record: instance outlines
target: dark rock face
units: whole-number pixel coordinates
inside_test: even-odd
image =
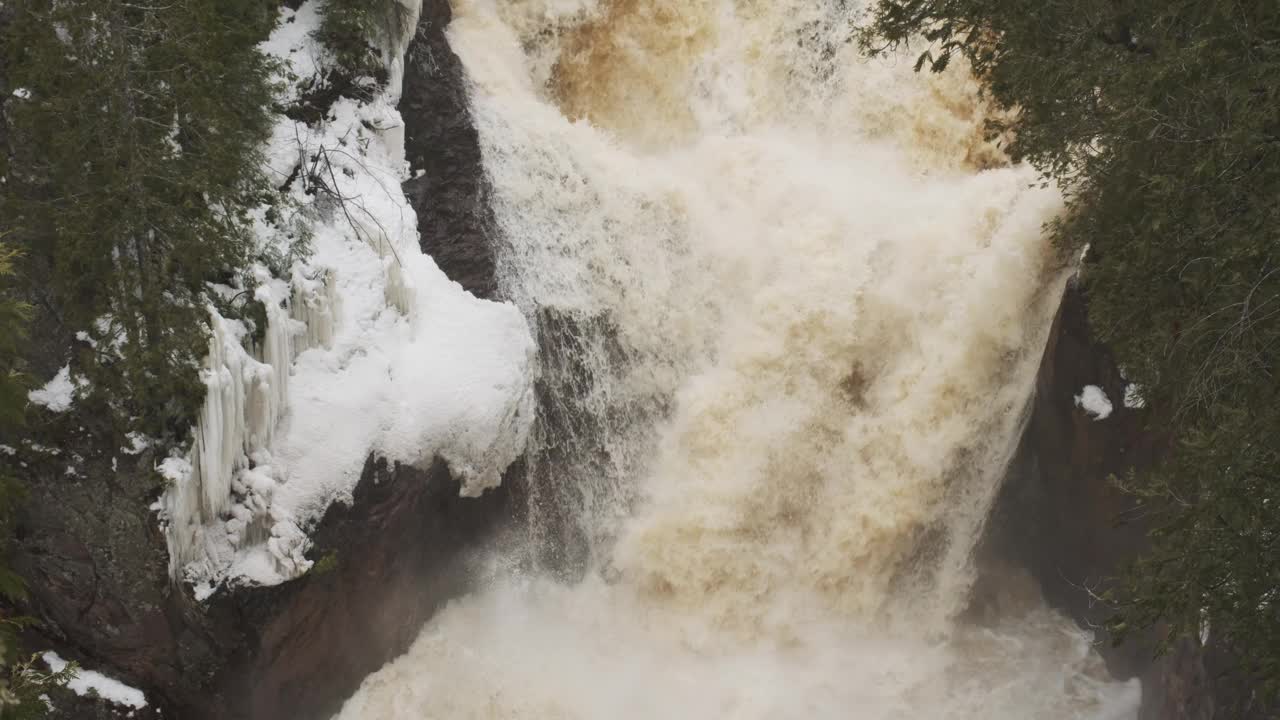
[[[990,522],[987,544],[1001,549],[1011,561],[1033,571],[1047,600],[1073,617],[1096,626],[1108,615],[1087,593],[1106,589],[1101,583],[1143,548],[1146,528],[1137,522],[1123,522],[1133,503],[1107,479],[1112,475],[1122,476],[1131,468],[1149,466],[1159,449],[1156,439],[1145,431],[1142,413],[1122,406],[1125,384],[1108,350],[1093,341],[1088,328],[1084,301],[1077,289],[1069,287],[1058,310],[1038,375],[1035,399],[1021,445]],[[1099,385],[1113,404],[1112,414],[1104,420],[1093,420],[1074,400],[1086,385]],[[1118,674],[1130,674],[1144,662],[1139,658],[1114,657],[1111,667]]]
[[[168,583],[164,544],[144,501],[122,493],[118,501],[82,505],[65,484],[58,488],[68,503],[43,495],[33,498],[15,558],[31,582],[33,608],[45,622],[45,636],[32,643],[50,643],[70,658],[142,688],[166,716],[188,719],[309,720],[331,716],[367,675],[406,650],[424,623],[444,602],[468,590],[472,555],[511,517],[511,493],[501,488],[474,500],[458,497],[459,486],[441,461],[426,470],[369,459],[350,505],[331,506],[313,536],[318,566],[302,578],[277,587],[222,591],[204,606]],[[101,488],[101,483],[85,481],[85,498]]]
[[[15,570],[27,580],[30,599],[26,612],[41,620],[45,640],[67,658],[113,675],[126,682],[175,697],[181,694],[185,674],[200,676],[209,672],[198,657],[180,658],[180,647],[208,648],[200,623],[188,621],[196,613],[189,600],[169,587],[166,543],[153,511],[148,509],[161,490],[150,468],[154,459],[149,451],[133,457],[116,450],[127,443],[95,423],[91,411],[40,419],[43,443],[20,445],[14,458],[29,495],[19,514],[11,557]]]
[[[1146,525],[1133,512],[1133,502],[1112,484],[1110,476],[1123,477],[1130,468],[1141,469],[1157,461],[1167,442],[1147,429],[1143,411],[1124,407],[1124,381],[1108,349],[1094,340],[1088,326],[1085,299],[1076,287],[1068,287],[1056,318],[1038,375],[1034,405],[1018,453],[992,515],[978,558],[993,583],[1005,582],[991,568],[1021,567],[1033,578],[1045,600],[1084,627],[1096,628],[1099,650],[1113,675],[1119,678],[1141,677],[1143,684],[1142,720],[1208,720],[1214,717],[1214,694],[1205,669],[1205,654],[1197,642],[1188,640],[1160,659],[1154,658],[1154,636],[1131,640],[1115,648],[1100,626],[1111,612],[1097,598],[1116,574],[1145,547]],[[1106,419],[1093,419],[1074,402],[1086,384],[1102,387],[1114,408]],[[991,592],[980,581],[977,593]]]
[[[495,263],[490,234],[492,224],[478,134],[471,119],[463,66],[449,45],[444,32],[452,17],[448,0],[425,0],[417,30],[406,54],[406,70],[400,109],[405,122],[406,154],[413,177],[402,186],[417,215],[421,247],[448,276],[478,297],[491,297],[496,289],[494,274]]]
[[[487,539],[511,517],[510,492],[500,489],[475,499],[459,498],[459,485],[440,460],[427,471],[369,460],[351,506],[331,506],[314,537],[318,567],[299,580],[278,587],[244,589],[214,602],[210,614],[232,616],[246,632],[250,657],[244,665],[229,668],[218,686],[242,704],[234,717],[312,720],[331,716],[358,687],[363,678],[408,649],[423,625],[445,602],[471,589],[473,563]],[[517,466],[508,472],[508,480],[521,469]],[[217,712],[209,717],[229,717]]]

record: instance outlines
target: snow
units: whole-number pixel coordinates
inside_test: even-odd
[[[123,328],[117,324],[111,315],[107,314],[97,318],[94,322],[94,330],[106,343],[108,349],[116,356],[123,357],[123,346],[125,339]],[[95,350],[99,348],[99,344],[89,333],[82,331],[77,333],[77,337],[91,345]]]
[[[1141,386],[1135,383],[1130,383],[1126,385],[1123,402],[1124,407],[1130,409],[1141,409],[1145,407],[1146,403],[1141,393]]]
[[[395,462],[426,465],[441,456],[462,483],[462,495],[475,496],[500,483],[502,473],[523,451],[533,416],[536,348],[523,315],[513,305],[477,299],[451,280],[419,249],[416,216],[399,187],[408,174],[403,145],[403,123],[394,105],[398,86],[366,103],[338,100],[323,126],[308,126],[280,116],[264,153],[268,171],[284,180],[299,162],[321,162],[318,174],[334,187],[305,189],[303,179],[292,183],[293,198],[310,224],[312,255],[276,279],[263,267],[252,268],[255,298],[267,306],[267,325],[262,343],[253,344],[249,327],[210,308],[211,343],[201,376],[208,389],[189,456],[167,458],[157,467],[171,483],[157,507],[168,538],[173,577],[193,584],[197,599],[207,598],[224,583],[277,584],[309,570],[307,532],[333,502],[349,502],[370,452]],[[282,10],[283,21],[263,48],[291,63],[293,89],[326,61],[309,36],[318,21],[313,2],[296,11]],[[254,214],[260,242],[268,246],[287,242],[260,211]],[[392,43],[403,52],[403,37]],[[243,288],[223,288],[231,296]]]
[[[29,89],[20,87],[13,90],[12,95],[20,99],[28,99],[31,97],[31,93]]]
[[[37,443],[25,439],[21,442],[32,451],[56,456],[61,454],[61,450],[57,448]]]
[[[324,55],[323,49],[309,35],[319,24],[318,3],[313,1],[304,3],[297,11],[287,8],[282,9],[277,26],[267,41],[260,45],[260,49],[268,55],[282,59],[288,64],[295,80],[313,77],[319,72]],[[297,87],[297,82],[287,84],[290,91]]]
[[[169,457],[162,461],[156,468],[167,481],[172,482],[177,482],[188,477],[191,472],[191,464],[186,458],[178,457]]]
[[[172,155],[177,157],[182,155],[183,149],[179,139],[181,136],[181,120],[177,113],[175,113],[173,119],[169,132],[165,135],[165,140]]]
[[[1094,385],[1087,385],[1082,390],[1081,394],[1075,396],[1075,404],[1083,409],[1095,420],[1103,420],[1110,416],[1113,410],[1113,405],[1101,387]]]
[[[311,277],[300,267],[295,267],[292,280],[293,292],[291,303],[291,311],[294,319],[301,323],[303,330],[295,339],[295,352],[300,353],[312,348],[332,348],[338,317],[341,311],[341,301],[336,289],[336,270],[324,270]]]
[[[286,60],[293,76],[288,93],[295,93],[305,80],[320,74],[330,61],[327,51],[311,38],[311,33],[318,26],[320,2],[306,2],[296,11],[286,8],[282,9],[279,23],[269,39],[260,46],[267,54]],[[404,53],[415,31],[421,8],[421,0],[397,0],[404,10],[399,15],[405,19],[398,36],[385,38],[380,49],[388,71],[387,99],[393,104],[398,101],[404,70]]]
[[[115,704],[138,709],[144,708],[148,704],[142,691],[127,685],[115,679],[93,670],[78,669],[75,676],[69,681],[67,687],[78,695],[87,696],[92,691],[99,697]],[[47,651],[41,656],[52,672],[59,672],[66,668],[68,663],[52,651]]]
[[[60,370],[55,377],[39,389],[30,391],[27,398],[35,404],[43,406],[54,412],[64,412],[69,409],[72,403],[75,386],[72,382],[70,375],[70,366],[66,365]]]
[[[130,442],[130,446],[126,448],[121,448],[121,452],[130,455],[138,455],[153,444],[153,440],[142,433],[134,431],[127,434],[126,437]]]

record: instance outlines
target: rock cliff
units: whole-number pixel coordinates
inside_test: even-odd
[[[413,177],[402,186],[417,214],[421,247],[448,276],[479,297],[490,297],[495,293],[494,257],[488,237],[492,227],[478,134],[472,122],[465,78],[461,61],[449,46],[445,31],[453,15],[448,0],[424,0],[417,32],[406,53],[406,72],[400,109],[406,124],[405,150]]]
[[[153,710],[185,720],[315,720],[332,714],[367,675],[404,650],[436,608],[467,589],[474,553],[517,514],[512,484],[523,471],[517,462],[503,486],[474,499],[459,498],[459,486],[442,461],[425,470],[368,459],[350,505],[333,505],[312,532],[312,571],[281,586],[222,590],[203,603],[169,580],[165,539],[151,506],[162,492],[151,450],[132,455],[119,450],[130,443],[96,421],[93,408],[79,407],[67,413],[40,415],[32,424],[37,442],[22,444],[13,458],[29,491],[12,551],[14,565],[30,582],[30,600],[22,610],[43,623],[27,640],[30,648],[47,648],[144,690]],[[462,69],[443,34],[451,16],[447,0],[426,0],[409,53],[402,103],[409,158],[416,177],[405,185],[419,214],[423,246],[453,278],[479,295],[494,289],[493,259],[485,235],[484,185],[477,136],[471,124]],[[85,352],[49,305],[39,308],[35,374],[52,377],[74,352]],[[110,717],[118,711],[104,702],[80,700],[68,693],[55,698],[54,718]]]
[[[1064,294],[1038,373],[1034,402],[1021,444],[991,517],[978,560],[985,573],[976,590],[976,604],[993,601],[990,596],[1012,577],[1028,575],[1047,602],[1098,635],[1097,648],[1116,678],[1140,677],[1143,684],[1142,720],[1208,720],[1214,717],[1215,692],[1205,668],[1207,655],[1197,642],[1188,639],[1164,657],[1155,657],[1153,636],[1140,637],[1115,647],[1101,625],[1112,612],[1099,598],[1113,577],[1144,548],[1147,528],[1131,501],[1110,479],[1155,463],[1167,446],[1165,438],[1149,430],[1145,410],[1124,405],[1126,384],[1109,349],[1095,340],[1088,323],[1086,298],[1074,284]],[[1101,388],[1113,406],[1109,417],[1094,418],[1076,399],[1089,384]]]

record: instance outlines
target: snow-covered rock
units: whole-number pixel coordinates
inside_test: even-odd
[[[439,456],[462,483],[463,495],[477,495],[499,483],[503,471],[523,452],[533,415],[536,348],[524,317],[513,305],[477,299],[448,278],[419,248],[416,216],[400,188],[407,176],[402,122],[394,104],[400,90],[394,81],[385,93],[365,103],[343,98],[331,106],[327,122],[314,127],[280,116],[265,153],[269,172],[287,178],[299,162],[311,164],[288,189],[311,228],[313,255],[294,264],[288,278],[274,278],[263,268],[255,268],[255,298],[268,309],[262,343],[251,343],[250,327],[209,310],[213,336],[202,377],[208,389],[190,457],[166,459],[159,468],[171,483],[158,507],[169,541],[172,575],[195,585],[197,597],[206,597],[224,582],[277,584],[309,570],[307,531],[333,502],[348,502],[370,452],[396,462],[426,466]],[[318,21],[314,2],[287,16],[263,48],[292,65],[294,77],[304,79],[325,61],[309,34]],[[257,223],[263,244],[283,242],[266,222]]]

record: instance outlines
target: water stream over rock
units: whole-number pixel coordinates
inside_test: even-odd
[[[980,131],[985,110],[962,67],[939,76],[916,76],[908,59],[867,63],[850,40],[862,8],[848,0],[459,0],[448,36],[468,75],[496,230],[499,289],[540,329],[543,363],[541,423],[531,455],[531,533],[523,547],[495,550],[483,589],[450,605],[429,623],[408,653],[369,678],[338,716],[341,720],[687,718],[1026,719],[1133,718],[1140,699],[1137,684],[1111,681],[1083,631],[1032,599],[1006,616],[979,622],[963,615],[974,579],[972,553],[1020,436],[1049,327],[1070,268],[1040,232],[1061,204],[1029,168],[1010,165]]]

